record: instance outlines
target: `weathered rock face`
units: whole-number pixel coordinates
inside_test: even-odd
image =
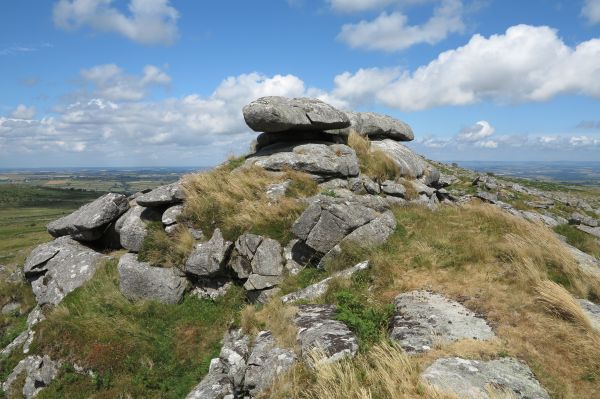
[[[248,359],[244,382],[244,390],[248,392],[252,397],[256,396],[266,388],[271,385],[276,377],[291,368],[296,358],[295,354],[290,350],[276,347],[275,339],[269,331],[260,331],[256,338],[254,347]]]
[[[205,278],[201,278],[194,282],[194,287],[190,290],[190,295],[194,295],[200,299],[208,299],[215,300],[227,294],[228,290],[233,286],[232,282],[226,279]]]
[[[343,136],[315,130],[304,131],[300,130],[282,133],[281,132],[273,133],[262,133],[257,136],[255,145],[254,146],[254,151],[258,151],[264,148],[277,143],[313,143],[336,144],[347,144],[347,139]]]
[[[109,258],[64,235],[49,243],[43,244],[35,248],[25,262],[24,267],[25,276],[31,282],[32,288],[38,304],[58,304],[69,293],[79,287],[93,276],[101,259]]]
[[[591,322],[592,326],[596,329],[600,330],[600,305],[597,304],[585,299],[578,299],[579,304]]]
[[[14,384],[21,373],[25,373],[25,381],[22,392],[23,397],[29,399],[38,395],[40,391],[49,385],[58,375],[60,367],[60,363],[52,360],[47,356],[29,356],[19,362],[7,378],[2,387],[5,392],[11,392]],[[15,397],[21,396],[17,394]]]
[[[581,225],[577,226],[578,229],[596,237],[600,239],[600,227],[591,227],[584,225]]]
[[[346,178],[352,176],[357,176],[360,170],[357,157],[354,151],[348,146],[341,144],[335,144],[329,145],[325,144],[279,143],[264,148],[251,156],[245,162],[245,167],[256,165],[271,171],[278,171],[293,170],[300,171],[329,178],[336,177]]]
[[[415,138],[413,132],[409,125],[399,120],[383,114],[368,112],[346,112],[351,124],[348,128],[337,130],[332,132],[343,135],[348,135],[352,130],[362,136],[374,139],[391,139],[399,141],[411,141]]]
[[[574,212],[569,218],[569,223],[572,224],[579,225],[583,225],[591,227],[598,227],[598,220],[595,219],[586,215],[583,215],[577,212]]]
[[[600,279],[600,262],[595,257],[588,254],[582,251],[575,247],[570,245],[565,242],[564,244],[575,259],[577,263],[580,270],[585,273],[596,277]]]
[[[470,399],[489,399],[497,396],[490,396],[489,388],[496,389],[499,393],[506,392],[513,395],[509,397],[524,399],[549,399],[550,397],[546,391],[535,378],[528,366],[512,358],[506,358],[489,361],[483,361],[469,360],[456,357],[438,359],[421,374],[424,380],[439,390],[452,393],[461,398]]]
[[[160,186],[149,192],[141,195],[136,198],[136,204],[146,207],[155,207],[176,204],[182,202],[185,198],[185,193],[180,182],[177,182],[166,185]]]
[[[175,269],[154,267],[145,262],[138,262],[136,254],[129,253],[122,256],[119,262],[118,268],[120,280],[119,288],[123,295],[132,300],[156,300],[163,303],[172,304],[178,303],[181,299],[187,287],[187,280],[179,275]]]
[[[224,239],[219,229],[215,229],[212,237],[209,241],[196,244],[185,265],[185,272],[191,274],[202,277],[206,277],[218,275],[222,273],[223,269],[227,262],[232,248],[232,243]]]
[[[375,219],[380,215],[377,211],[358,202],[321,197],[312,203],[295,222],[292,228],[293,233],[299,238],[303,240],[309,247],[320,253],[325,254],[338,244],[348,235],[358,228],[367,224]]]
[[[244,286],[248,290],[257,290],[271,287],[280,283],[283,269],[283,261],[281,245],[275,240],[247,233],[239,237],[235,244],[235,248],[230,259],[230,265],[240,279],[248,278]]]
[[[369,261],[364,261],[352,267],[333,274],[333,275],[317,283],[311,285],[301,290],[284,295],[281,299],[283,303],[292,302],[302,300],[313,300],[326,293],[327,290],[330,284],[334,279],[341,278],[349,278],[356,272],[367,269],[369,265]]]
[[[73,238],[80,241],[93,241],[100,238],[109,224],[115,220],[129,208],[128,198],[121,194],[109,193],[80,208],[74,212],[57,220],[50,223],[47,228],[49,233],[55,237],[59,237],[69,235]]]
[[[292,130],[320,130],[345,128],[351,124],[345,113],[317,99],[311,98],[289,98],[276,96],[258,98],[243,108],[243,114],[247,125],[256,132],[282,132]]]
[[[403,184],[389,180],[387,180],[381,183],[381,191],[388,195],[404,198],[406,193],[406,189]]]
[[[180,216],[183,211],[183,206],[181,205],[176,205],[169,207],[162,215],[161,220],[164,225],[167,226],[177,223],[177,218]]]
[[[300,305],[294,321],[298,328],[297,339],[301,347],[302,355],[305,360],[310,360],[310,356],[317,351],[325,357],[321,361],[329,362],[333,362],[346,357],[353,357],[356,353],[358,349],[358,343],[356,337],[348,328],[345,324],[334,319],[336,313],[336,309],[334,305]]]
[[[395,301],[396,311],[391,323],[392,330],[390,334],[390,338],[398,341],[405,351],[412,353],[424,352],[431,349],[435,343],[441,343],[466,339],[489,340],[496,336],[484,319],[480,318],[459,303],[448,299],[440,295],[426,291],[413,291],[398,295]]]
[[[315,253],[313,249],[305,245],[302,241],[293,238],[285,247],[283,253],[285,261],[285,269],[292,275],[296,275],[313,260]]]
[[[419,178],[425,175],[430,170],[435,169],[419,156],[407,147],[396,141],[388,139],[383,140],[375,140],[371,142],[371,149],[381,151],[385,153],[396,163],[400,170],[401,175],[412,178]],[[431,184],[436,183],[433,181],[428,182]],[[437,175],[439,179],[439,173]]]
[[[120,217],[116,224],[115,228],[120,237],[120,242],[123,248],[125,248],[133,252],[139,252],[141,248],[148,231],[147,232],[146,222],[155,221],[159,221],[161,218],[161,214],[154,209],[136,205]]]

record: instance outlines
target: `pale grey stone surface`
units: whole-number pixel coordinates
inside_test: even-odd
[[[594,328],[600,330],[600,305],[597,304],[585,299],[577,299],[580,305],[590,320]]]
[[[139,252],[146,236],[148,232],[146,223],[152,221],[159,221],[161,218],[161,214],[153,208],[148,208],[137,205],[133,206],[133,207],[120,217],[116,224],[116,230],[120,237],[120,242],[123,248],[133,252]]]
[[[600,238],[600,227],[591,227],[584,225],[578,225],[577,227],[578,229],[596,237],[596,238]]]
[[[202,277],[206,277],[221,274],[229,258],[232,246],[232,242],[224,240],[220,230],[216,228],[212,237],[209,241],[196,244],[185,265],[185,272]]]
[[[177,223],[177,218],[182,214],[183,210],[183,205],[174,205],[165,210],[161,218],[162,223],[167,226],[170,225]]]
[[[134,300],[154,300],[168,304],[176,304],[181,300],[187,287],[187,280],[179,275],[179,274],[174,268],[163,268],[150,266],[147,262],[141,262],[137,260],[137,254],[129,253],[122,256],[119,262],[118,269],[120,282],[119,287],[122,294],[129,299]]]
[[[496,360],[486,361],[469,360],[456,357],[437,359],[421,376],[425,381],[439,390],[452,393],[461,398],[470,399],[491,399],[497,396],[490,396],[490,388],[502,393],[502,391],[512,394],[514,398],[523,399],[549,399],[550,397],[545,389],[540,385],[527,365],[513,358],[504,358]]]
[[[58,237],[69,235],[73,238],[80,241],[93,241],[100,238],[108,225],[115,220],[129,208],[128,198],[121,194],[110,193],[104,195],[90,203],[83,206],[72,213],[48,224],[47,228],[49,233],[53,236]]]
[[[20,374],[25,373],[25,382],[22,391],[22,395],[27,399],[33,398],[39,394],[39,392],[49,385],[58,375],[60,367],[60,362],[54,361],[47,356],[42,356],[30,356],[20,361],[7,378],[2,387],[5,392],[10,392],[13,388],[12,386],[18,378]]]
[[[372,139],[392,139],[398,141],[412,141],[414,137],[413,131],[409,125],[401,121],[384,114],[369,112],[346,112],[351,124],[348,128],[330,131],[332,133],[344,135],[348,135],[353,131],[362,136]]]
[[[180,182],[177,182],[166,185],[160,186],[149,192],[136,197],[136,204],[146,207],[155,207],[174,204],[182,202],[185,198],[185,193]]]
[[[322,101],[314,98],[289,98],[278,96],[260,97],[242,108],[243,115],[247,125],[256,132],[282,132],[292,130],[318,130],[343,128],[349,126],[350,122],[345,113]]]
[[[24,269],[25,275],[30,282],[38,304],[58,304],[69,293],[79,287],[93,276],[101,260],[110,258],[66,236],[63,236],[35,248],[25,262]]]
[[[416,353],[430,350],[437,343],[445,343],[465,339],[489,340],[496,337],[491,328],[484,319],[478,317],[472,312],[457,302],[446,298],[441,295],[426,291],[414,291],[398,295],[395,300],[396,311],[391,322],[391,329],[390,338],[399,342],[405,351],[409,353]]]
[[[394,181],[388,180],[387,180],[381,183],[381,191],[388,195],[404,198],[406,193],[406,188],[400,183]]]
[[[373,140],[371,143],[371,149],[383,151],[385,153],[396,163],[400,170],[401,175],[410,178],[419,178],[426,174],[429,169],[435,169],[429,164],[423,158],[415,153],[410,149],[399,142],[389,139],[384,140]]]

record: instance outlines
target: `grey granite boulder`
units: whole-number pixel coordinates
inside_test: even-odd
[[[498,196],[495,194],[487,191],[479,190],[478,190],[475,196],[476,197],[483,201],[488,203],[495,204],[498,200]]]
[[[582,231],[591,235],[595,236],[596,238],[600,238],[600,227],[590,227],[586,225],[578,225],[577,228]]]
[[[292,230],[295,235],[306,243],[306,245],[318,252],[325,254],[338,244],[349,234],[358,228],[377,218],[380,214],[378,211],[365,205],[361,202],[349,200],[332,198],[323,196],[315,200],[309,206],[293,224]]]
[[[187,287],[187,280],[179,275],[178,271],[173,268],[163,268],[150,266],[148,262],[141,262],[137,260],[137,254],[129,253],[122,256],[119,262],[118,269],[120,282],[119,287],[122,294],[129,299],[134,300],[154,300],[168,304],[176,304],[181,300]]]
[[[370,112],[346,112],[351,124],[348,128],[332,131],[332,133],[347,135],[353,131],[364,137],[368,137],[372,139],[391,139],[399,141],[412,141],[414,137],[413,131],[409,125],[401,121],[387,115]]]
[[[136,205],[120,217],[116,224],[115,228],[120,237],[120,242],[123,248],[133,252],[139,252],[146,236],[148,232],[146,223],[152,221],[159,221],[161,217],[161,213],[154,209]]]
[[[177,219],[181,214],[183,211],[183,206],[181,205],[174,205],[165,210],[161,218],[162,223],[166,226],[172,225],[176,223],[177,223]]]
[[[60,362],[53,361],[47,356],[42,356],[30,356],[20,361],[2,385],[2,389],[9,394],[8,397],[21,397],[14,390],[13,385],[21,374],[25,372],[25,379],[22,391],[22,396],[27,399],[35,397],[58,376],[60,367]]]
[[[101,260],[110,258],[64,235],[48,243],[42,244],[34,249],[26,260],[24,266],[24,272],[27,279],[31,282],[32,288],[38,304],[58,304],[69,293],[79,287],[93,276]]]
[[[358,175],[360,170],[358,160],[353,149],[343,144],[323,144],[281,143],[269,146],[248,157],[244,164],[244,167],[258,166],[270,171],[276,171],[295,170],[327,178],[339,177],[344,178]]]
[[[185,264],[185,272],[191,274],[202,277],[212,276],[221,274],[229,258],[232,247],[232,243],[224,239],[218,227],[209,241],[196,244]]]
[[[588,317],[591,323],[594,328],[600,330],[600,305],[585,299],[578,299],[579,304],[585,313]]]
[[[580,270],[585,273],[596,277],[600,279],[600,261],[593,256],[588,254],[569,244],[565,243],[562,245],[565,245],[577,263]]]
[[[226,295],[229,290],[233,285],[231,281],[224,278],[200,278],[194,282],[194,285],[189,294],[195,296],[200,299],[208,299],[215,300]]]
[[[195,386],[192,390],[186,397],[186,399],[234,399],[234,386],[231,380],[224,371],[224,366],[222,362],[219,358],[216,358],[211,361],[208,372],[204,377],[199,384]]]
[[[345,113],[322,101],[314,98],[289,98],[278,96],[260,97],[243,107],[243,115],[247,125],[256,132],[281,132],[293,130],[317,130],[345,128],[351,123]]]
[[[312,356],[316,354],[323,356],[322,361],[327,362],[332,362],[340,360],[347,357],[353,357],[356,353],[358,349],[358,342],[356,337],[352,331],[342,322],[335,320],[336,308],[334,305],[300,305],[294,321],[298,328],[297,339],[301,349],[302,355],[305,360],[310,362]]]
[[[317,299],[321,295],[325,294],[329,286],[334,279],[343,278],[349,278],[356,272],[367,269],[369,265],[369,261],[364,261],[354,266],[335,273],[327,278],[298,291],[290,293],[281,297],[282,302],[285,303],[303,300],[308,301]]]
[[[381,191],[388,195],[393,196],[402,197],[400,198],[405,198],[406,192],[406,188],[400,183],[389,180],[387,180],[381,183]]]
[[[276,240],[247,233],[239,237],[236,241],[229,263],[232,268],[240,279],[248,278],[244,286],[248,290],[257,290],[271,287],[281,282],[281,276],[283,269],[283,264],[282,247]]]
[[[586,215],[583,215],[577,212],[574,212],[569,218],[569,223],[572,224],[579,225],[583,225],[591,227],[598,227],[598,220],[595,219]]]
[[[360,193],[364,192],[375,195],[380,193],[381,189],[379,184],[375,182],[367,176],[363,175],[356,178],[352,178],[348,179],[348,185],[350,190],[356,193]]]
[[[52,236],[57,237],[68,235],[77,240],[82,241],[93,241],[100,238],[109,224],[114,221],[129,208],[127,197],[121,194],[110,193],[104,195],[90,203],[83,206],[72,213],[48,224],[47,229]]]
[[[180,182],[176,182],[166,185],[160,186],[147,193],[141,195],[136,198],[136,204],[146,207],[156,207],[181,203],[185,198],[185,193]]]
[[[399,342],[403,349],[409,353],[416,353],[430,350],[437,343],[443,343],[465,339],[490,340],[496,336],[484,319],[480,318],[459,303],[448,299],[438,294],[426,291],[413,291],[396,296],[395,302],[395,313],[391,322],[391,329],[390,338]]]
[[[375,140],[371,142],[371,150],[374,151],[378,150],[383,152],[389,156],[396,164],[400,171],[401,176],[412,178],[419,178],[431,172],[429,171],[435,168],[428,163],[420,156],[404,145],[396,141],[389,139],[383,140]],[[435,184],[435,181],[430,181],[429,184]]]
[[[262,331],[257,334],[254,346],[248,359],[244,382],[244,390],[252,397],[259,395],[262,391],[273,383],[276,377],[290,369],[293,365],[296,359],[294,352],[288,349],[283,349],[276,346],[276,342],[270,331]]]
[[[437,360],[420,376],[428,383],[441,391],[451,393],[465,399],[490,399],[509,394],[511,398],[526,399],[549,399],[550,397],[545,389],[540,385],[527,365],[513,358],[505,358],[488,361],[469,360],[456,357],[451,358],[442,358]],[[490,390],[495,391],[495,395],[490,393]]]

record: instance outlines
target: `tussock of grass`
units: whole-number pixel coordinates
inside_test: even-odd
[[[208,370],[210,359],[218,355],[223,332],[237,320],[243,301],[244,293],[241,288],[232,288],[225,297],[215,302],[187,296],[180,305],[167,305],[152,301],[131,302],[122,296],[118,288],[118,274],[114,260],[99,268],[92,280],[66,297],[64,301],[49,314],[47,320],[39,324],[32,353],[46,353],[54,358],[77,364],[97,372],[97,378],[75,378],[68,373],[60,377],[41,393],[40,397],[146,397],[183,398]]]
[[[241,314],[241,323],[243,331],[247,334],[256,335],[259,331],[266,330],[270,330],[275,338],[279,346],[285,348],[295,348],[296,342],[297,329],[293,321],[294,317],[297,312],[297,308],[293,306],[287,306],[283,304],[279,298],[273,298],[263,306],[259,307],[252,305],[247,305],[243,310]]]
[[[554,231],[566,237],[569,244],[574,246],[582,251],[592,255],[599,259],[600,259],[600,244],[596,238],[589,234],[582,231],[571,225],[560,225],[554,228]]]
[[[565,288],[554,282],[546,280],[539,283],[536,289],[538,295],[537,299],[548,312],[582,327],[588,329],[592,328],[590,320],[584,312],[577,301],[573,297]]]
[[[149,261],[153,266],[162,267],[176,267],[181,268],[192,250],[195,240],[187,228],[180,223],[171,237],[165,232],[161,222],[157,222],[148,224],[148,233],[141,247],[137,258],[142,261]]]
[[[227,168],[219,168],[209,172],[189,175],[184,178],[184,185],[187,195],[183,216],[210,236],[215,228],[219,227],[226,238],[231,240],[246,232],[264,235],[284,241],[290,239],[290,229],[292,224],[304,209],[305,205],[294,197],[316,194],[317,186],[307,175],[294,172],[288,172],[276,175],[257,167],[231,173]],[[269,184],[291,180],[290,188],[286,196],[276,200],[269,199],[265,191]]]
[[[400,176],[400,169],[396,164],[385,152],[378,150],[371,150],[370,140],[352,131],[348,137],[348,145],[355,150],[360,163],[361,172],[376,181],[380,183],[386,180],[393,180]]]
[[[432,388],[422,383],[419,377],[419,369],[415,364],[397,345],[383,341],[368,352],[358,355],[355,359],[329,363],[322,361],[322,355],[314,352],[313,357],[314,370],[310,371],[304,370],[299,367],[291,371],[285,379],[280,379],[269,394],[262,397],[300,399],[337,399],[341,398],[354,399],[371,399],[375,398],[386,399],[421,397],[433,399],[451,399],[455,396],[437,392]]]

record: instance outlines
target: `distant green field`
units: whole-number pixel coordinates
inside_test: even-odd
[[[51,238],[46,231],[46,225],[51,221],[67,214],[82,205],[93,200],[103,193],[99,192],[55,189],[22,185],[0,185],[0,264],[7,265],[22,263],[30,248]]]

